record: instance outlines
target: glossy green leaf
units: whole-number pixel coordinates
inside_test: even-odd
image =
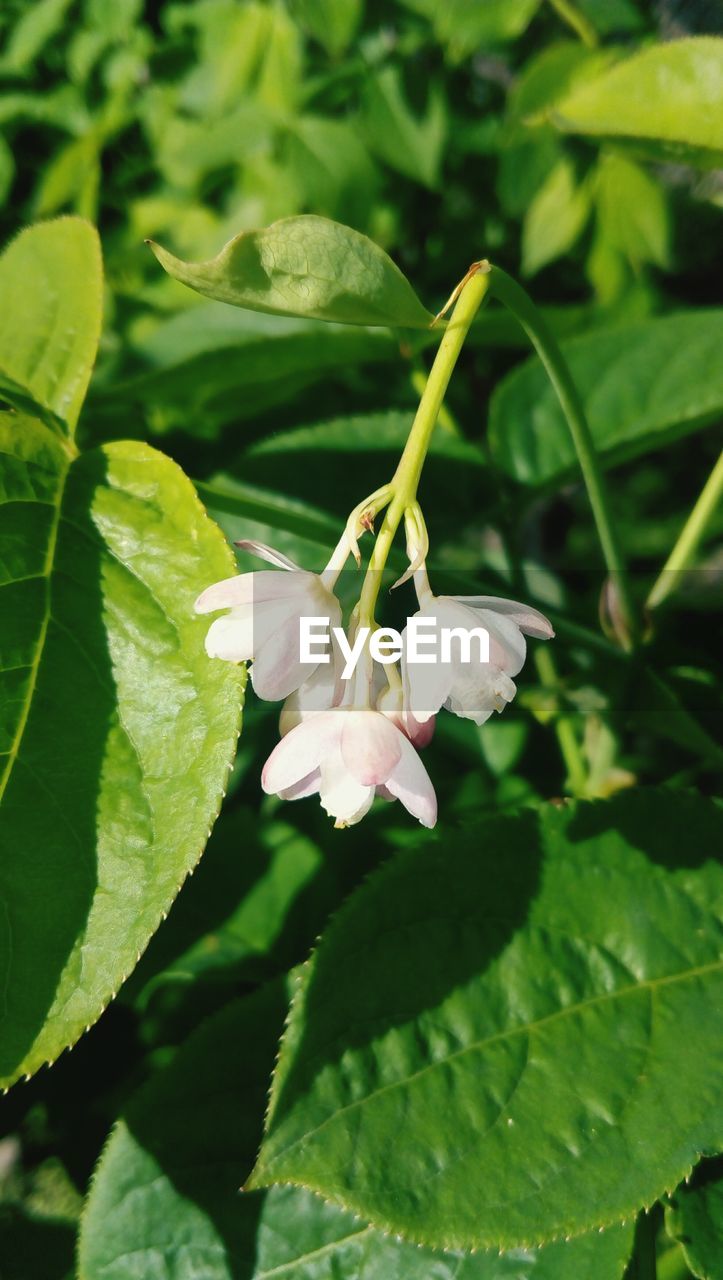
[[[61,421],[72,435],[86,391],[100,336],[103,280],[99,238],[93,226],[77,218],[63,218],[23,230],[0,257],[0,296],[13,300],[0,311],[0,395],[24,410],[35,410],[48,422]]]
[[[723,310],[700,310],[594,332],[561,344],[583,402],[597,450],[606,466],[639,455],[713,423],[723,410],[723,367],[718,357],[723,341]],[[576,458],[569,431],[543,367],[534,357],[504,378],[492,397],[490,415],[490,442],[497,462],[508,475],[525,484],[540,485],[574,473]]]
[[[723,811],[712,804],[677,792],[622,793],[615,801],[555,807],[487,821],[399,855],[349,899],[323,936],[293,1003],[273,1084],[266,1136],[250,1186],[298,1183],[364,1216],[375,1225],[435,1247],[520,1246],[604,1226],[633,1213],[679,1181],[703,1150],[723,1140],[723,1118],[717,1064],[723,1051],[723,1030],[714,1010],[723,993],[723,870],[718,859],[723,833]]]
[[[447,127],[446,107],[439,86],[434,84],[429,87],[428,99],[423,116],[419,117],[413,112],[405,97],[401,73],[394,66],[387,66],[368,80],[365,89],[362,114],[362,124],[364,136],[370,148],[379,158],[412,180],[434,189],[438,185]]]
[[[680,1186],[672,1197],[666,1211],[666,1226],[669,1233],[682,1244],[687,1262],[694,1275],[702,1280],[723,1280],[723,1158],[701,1162],[690,1182]]]
[[[78,1280],[189,1280],[202,1274],[204,1280],[270,1280],[270,1276],[303,1280],[473,1280],[619,1280],[630,1250],[632,1229],[619,1227],[539,1250],[518,1250],[500,1257],[496,1251],[468,1256],[420,1249],[376,1231],[361,1220],[301,1189],[291,1187],[239,1196],[238,1188],[254,1157],[264,1096],[284,1009],[283,993],[275,986],[231,1006],[202,1026],[179,1052],[173,1064],[153,1078],[134,1099],[112,1135],[95,1175],[81,1228]]]
[[[203,643],[207,622],[193,615],[193,599],[205,584],[228,575],[234,562],[224,541],[204,513],[189,482],[173,462],[141,443],[117,443],[72,459],[57,436],[39,422],[6,413],[0,416],[0,563],[2,567],[3,626],[0,647],[0,984],[5,994],[0,1020],[0,1082],[7,1084],[54,1058],[96,1020],[132,967],[201,852],[218,808],[236,740],[243,679],[239,669],[207,660]]]
[[[560,129],[589,135],[615,137],[659,144],[692,161],[715,164],[723,148],[723,39],[702,36],[657,44],[634,54],[590,82],[579,84],[569,96],[557,103],[551,118]]]
[[[174,277],[203,295],[248,309],[348,324],[424,328],[432,321],[407,280],[388,256],[373,241],[348,227],[317,216],[307,215],[281,220],[262,230],[243,232],[228,243],[215,259],[201,264],[185,263],[151,241],[151,247],[162,266]]]
[[[530,277],[550,262],[567,253],[575,244],[582,232],[589,216],[591,205],[589,190],[586,185],[577,183],[573,166],[564,156],[551,172],[534,197],[525,215],[522,231],[522,271]]]

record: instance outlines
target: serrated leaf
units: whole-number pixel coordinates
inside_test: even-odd
[[[358,325],[428,328],[432,318],[415,294],[409,282],[384,251],[365,236],[344,225],[312,214],[283,219],[262,230],[243,232],[230,241],[213,260],[199,264],[185,263],[158,245],[148,242],[167,273],[205,296],[245,308],[278,314]]]
[[[400,854],[347,902],[324,935],[295,996],[274,1079],[266,1135],[250,1185],[302,1184],[384,1228],[433,1247],[515,1247],[590,1230],[626,1217],[679,1181],[700,1152],[723,1139],[723,1111],[717,1063],[723,1050],[723,1029],[714,1011],[723,991],[723,869],[717,859],[723,837],[723,810],[695,797],[655,791],[623,794],[611,802],[547,807],[513,817],[493,819]]]
[[[702,36],[656,44],[629,57],[586,84],[579,84],[569,96],[556,104],[551,120],[562,130],[596,136],[616,137],[659,144],[688,161],[714,165],[723,151],[723,39]]]
[[[161,1275],[183,1280],[202,1275],[205,1280],[259,1280],[280,1274],[291,1280],[330,1280],[331,1276],[369,1280],[515,1280],[619,1280],[631,1247],[632,1227],[621,1227],[536,1251],[526,1250],[499,1257],[496,1251],[468,1257],[422,1250],[376,1231],[361,1220],[302,1189],[285,1187],[239,1197],[238,1188],[254,1157],[265,1089],[284,1010],[283,992],[273,987],[233,1004],[194,1033],[170,1067],[157,1074],[131,1102],[124,1119],[116,1127],[95,1174],[82,1225],[79,1254],[79,1280],[154,1280]]]
[[[0,257],[0,295],[13,301],[0,311],[0,395],[23,410],[37,410],[49,426],[63,423],[69,435],[73,433],[90,378],[100,336],[103,280],[99,237],[92,226],[79,218],[69,217],[31,227],[21,232]]]
[[[567,158],[562,157],[535,195],[524,217],[522,232],[522,269],[524,274],[530,276],[552,261],[568,252],[575,244],[582,232],[589,216],[591,204],[589,191],[585,184],[576,183],[573,166]]]
[[[596,448],[603,463],[610,465],[652,450],[714,422],[723,408],[723,370],[718,354],[723,343],[723,310],[697,310],[602,330],[564,342],[561,346],[584,404]],[[508,475],[525,484],[540,485],[573,473],[577,461],[567,425],[541,363],[534,357],[505,377],[493,393],[490,411],[490,441],[496,461]]]
[[[7,1084],[54,1058],[95,1021],[133,966],[201,851],[218,808],[236,740],[243,679],[240,670],[207,660],[203,643],[206,624],[193,616],[194,595],[209,582],[227,576],[234,562],[219,532],[206,517],[187,479],[172,461],[139,442],[116,443],[71,460],[58,437],[40,423],[8,413],[0,415],[0,554],[3,618],[0,645],[0,984],[5,994],[0,1023],[0,1083]]]
[[[682,1244],[686,1260],[693,1274],[701,1280],[723,1280],[723,1157],[701,1163],[690,1182],[678,1188],[666,1209],[666,1227],[670,1235]]]

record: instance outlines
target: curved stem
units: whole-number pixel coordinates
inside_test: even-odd
[[[605,562],[618,593],[620,614],[626,634],[621,638],[625,648],[630,648],[638,633],[637,617],[630,591],[624,560],[611,514],[606,486],[579,394],[556,340],[543,317],[524,290],[500,268],[492,267],[489,276],[491,291],[516,317],[524,328],[543,363],[557,396],[570,430],[585,484]]]
[[[481,262],[473,265],[459,290],[455,307],[439,346],[406,443],[390,487],[392,495],[372,551],[359,602],[360,625],[372,626],[382,575],[394,537],[405,512],[415,501],[420,476],[431,438],[451,376],[472,321],[488,293],[490,274],[489,263]]]
[[[550,0],[551,5],[563,21],[572,28],[588,48],[595,48],[598,44],[598,35],[596,29],[584,14],[569,0]]]
[[[705,531],[706,527],[723,495],[723,453],[722,451],[664,566],[657,578],[646,600],[646,607],[651,610],[659,606],[675,588],[679,581],[678,574],[691,566]]]

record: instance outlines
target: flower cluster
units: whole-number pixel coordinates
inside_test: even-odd
[[[539,611],[514,601],[483,596],[469,597],[434,596],[425,568],[425,539],[408,539],[410,568],[404,579],[413,577],[419,608],[414,618],[424,618],[430,636],[447,627],[457,638],[485,631],[489,639],[485,654],[462,661],[462,645],[439,661],[414,664],[403,647],[400,661],[375,662],[367,645],[351,679],[342,679],[342,661],[332,631],[341,625],[342,608],[333,590],[349,555],[359,556],[353,520],[321,575],[307,571],[266,545],[249,541],[237,544],[274,565],[277,569],[240,574],[208,587],[195,602],[198,614],[229,610],[211,624],[205,643],[208,655],[234,662],[252,661],[251,678],[256,695],[267,700],[284,700],[280,717],[280,740],[264,766],[261,783],[266,792],[291,801],[318,793],[322,806],[340,828],[354,824],[368,812],[375,797],[400,801],[423,826],[434,827],[438,813],[434,788],[418,753],[432,738],[436,714],[443,708],[480,725],[510,702],[516,691],[513,678],[521,671],[526,655],[526,635],[548,640],[553,634],[549,621]],[[328,624],[329,642],[316,659],[302,654],[299,641],[302,618]],[[360,628],[359,605],[349,622],[350,643]],[[371,527],[365,511],[359,531]]]

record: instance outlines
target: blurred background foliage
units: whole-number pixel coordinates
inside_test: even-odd
[[[100,226],[107,275],[106,318],[100,357],[81,427],[84,445],[119,436],[150,439],[179,461],[230,538],[257,536],[319,568],[350,506],[390,475],[410,423],[435,339],[253,314],[205,301],[165,276],[142,241],[152,236],[191,261],[213,256],[234,233],[301,212],[321,213],[364,231],[394,256],[429,309],[436,312],[471,261],[484,255],[522,279],[569,350],[611,478],[612,502],[641,603],[714,463],[721,409],[720,330],[720,277],[716,271],[723,190],[719,153],[677,148],[674,136],[601,136],[566,123],[555,110],[625,57],[681,38],[723,34],[723,10],[717,0],[485,0],[269,0],[4,0],[0,13],[0,239],[32,220],[76,211]],[[531,599],[551,613],[558,631],[553,663],[528,661],[515,706],[481,729],[449,716],[439,725],[430,765],[444,814],[457,818],[561,795],[571,784],[562,756],[551,749],[551,724],[576,738],[588,795],[605,796],[638,780],[712,789],[722,765],[714,615],[722,570],[720,510],[712,519],[700,565],[673,598],[641,658],[630,664],[598,626],[602,566],[583,490],[558,438],[554,406],[522,332],[509,315],[484,311],[461,358],[426,469],[421,495],[432,534],[436,584],[476,581],[479,589]],[[338,834],[312,802],[284,808],[259,794],[259,765],[274,741],[276,711],[251,701],[226,804],[200,868],[109,1012],[71,1055],[4,1101],[0,1120],[0,1274],[3,1280],[55,1280],[69,1274],[79,1200],[110,1124],[135,1086],[170,1055],[202,1016],[300,962],[337,903],[391,850],[420,836],[395,809],[380,808],[359,828]]]

